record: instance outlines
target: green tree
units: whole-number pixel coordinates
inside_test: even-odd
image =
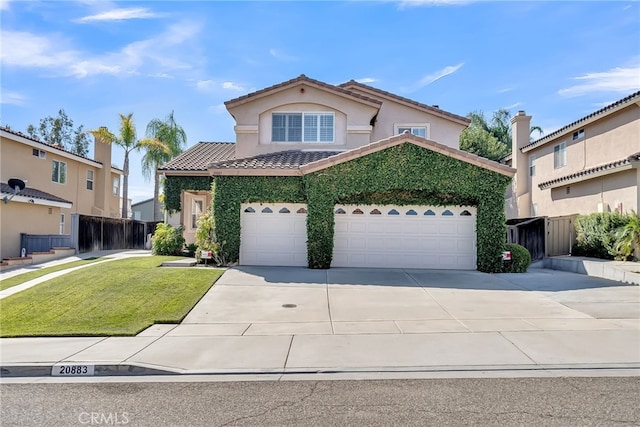
[[[620,257],[625,260],[633,256],[636,260],[640,259],[640,218],[634,210],[627,217],[628,222],[623,226],[616,230],[614,235],[615,241],[614,250],[612,254]]]
[[[460,149],[493,160],[497,161],[506,155],[511,151],[512,139],[511,115],[509,111],[505,109],[501,109],[494,112],[490,122],[486,118],[483,112],[479,111],[469,113],[467,116],[471,121],[470,125],[460,134]],[[537,132],[542,135],[542,129],[538,126],[531,126],[530,131],[530,140],[533,132]]]
[[[64,109],[59,109],[57,117],[48,116],[41,119],[37,127],[31,124],[26,129],[28,135],[34,138],[52,145],[56,145],[82,156],[87,156],[89,140],[87,134],[81,125],[74,129],[74,121],[68,117]]]
[[[145,178],[150,180],[152,175],[154,179],[154,194],[153,198],[154,202],[153,215],[154,220],[159,220],[160,208],[159,194],[160,178],[157,172],[157,168],[182,152],[187,142],[187,137],[185,132],[182,127],[177,124],[174,118],[173,110],[164,120],[154,119],[148,123],[146,131],[147,137],[153,139],[160,141],[165,146],[160,149],[155,146],[147,146],[142,161],[142,171]]]
[[[127,115],[119,114],[120,120],[120,128],[117,136],[109,131],[105,126],[95,130],[88,131],[95,137],[104,143],[115,144],[123,148],[124,152],[123,171],[122,200],[122,218],[128,218],[128,187],[129,165],[129,154],[142,148],[152,147],[160,151],[168,152],[168,148],[160,141],[156,139],[146,138],[138,141],[135,125],[133,119],[133,112]]]

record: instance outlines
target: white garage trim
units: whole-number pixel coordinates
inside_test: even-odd
[[[332,267],[426,268],[431,269],[476,269],[476,223],[477,211],[475,207],[448,206],[444,207],[426,206],[362,205],[335,205],[335,218],[334,247]]]
[[[239,265],[292,266],[307,266],[307,237],[306,226],[307,204],[285,203],[249,203],[241,205],[241,235],[239,261]]]

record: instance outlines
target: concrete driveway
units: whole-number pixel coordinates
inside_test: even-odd
[[[96,372],[137,372],[147,368],[184,373],[300,374],[321,372],[366,373],[372,378],[384,372],[402,375],[429,372],[516,372],[518,376],[537,371],[570,376],[590,368],[590,375],[611,375],[625,371],[631,375],[640,375],[640,287],[571,273],[533,268],[529,273],[492,275],[471,271],[400,270],[386,269],[349,269],[311,270],[304,268],[238,267],[227,271],[179,325],[155,324],[135,337],[7,338],[0,340],[2,366],[39,367],[67,363],[87,363],[96,365]]]

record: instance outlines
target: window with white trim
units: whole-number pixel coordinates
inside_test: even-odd
[[[554,169],[557,169],[567,165],[567,161],[566,142],[563,142],[554,146]]]
[[[113,195],[118,196],[119,194],[120,181],[119,177],[114,177],[113,180]]]
[[[87,174],[86,187],[87,190],[93,190],[94,180],[94,171],[92,170],[87,170]]]
[[[52,182],[63,184],[67,183],[66,182],[66,167],[67,167],[66,163],[59,161],[53,160],[52,165]]]
[[[585,134],[585,133],[584,129],[580,129],[579,131],[573,132],[572,139],[573,141],[584,138]]]
[[[298,142],[321,143],[334,143],[334,127],[335,117],[334,113],[323,113],[306,112],[302,113],[272,113],[272,142]]]
[[[396,129],[396,134],[401,134],[407,131],[412,134],[423,138],[427,138],[428,133],[428,129],[427,126],[410,126],[398,125]]]
[[[65,215],[66,214],[62,213],[60,215],[60,223],[59,234],[64,234],[65,228]]]
[[[200,198],[192,198],[191,221],[191,228],[196,230],[197,226],[197,220],[203,215],[204,209],[204,199]]]
[[[535,177],[536,158],[536,155],[530,155],[529,160],[529,176],[533,177],[534,175]]]
[[[42,150],[36,149],[38,148],[33,148],[33,156],[37,157],[41,159],[45,159],[46,157],[46,152]]]

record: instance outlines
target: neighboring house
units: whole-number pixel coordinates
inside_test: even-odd
[[[531,117],[521,111],[512,119],[513,129],[513,141],[512,154],[504,160],[517,171],[512,186],[507,192],[506,209],[507,218],[523,218],[541,216],[553,217],[566,215],[616,211],[621,212],[639,211],[640,187],[640,92],[637,92],[579,119],[533,142],[529,138]]]
[[[95,160],[75,154],[62,148],[44,143],[7,127],[0,127],[0,181],[2,188],[2,197],[7,197],[8,203],[0,202],[1,231],[2,243],[0,247],[0,256],[4,258],[21,256],[20,233],[35,234],[71,234],[71,215],[75,213],[118,218],[119,214],[121,171],[111,166],[111,145],[99,143],[95,144]],[[18,178],[26,183],[26,188],[11,198],[14,193],[7,183],[12,178]]]
[[[132,219],[136,220],[147,221],[154,221],[153,214],[154,203],[154,199],[152,198],[146,200],[132,204],[131,203],[130,209],[132,212]]]
[[[215,220],[216,233],[226,259],[245,265],[275,265],[326,268],[331,266],[470,269],[494,271],[501,265],[502,246],[494,243],[504,241],[504,192],[514,172],[511,168],[458,150],[459,134],[470,123],[466,118],[352,81],[338,86],[328,84],[302,76],[226,102],[226,107],[235,120],[236,143],[199,143],[160,168],[165,177],[165,201],[169,223],[184,225],[187,242],[193,241],[197,219],[211,204]]]

